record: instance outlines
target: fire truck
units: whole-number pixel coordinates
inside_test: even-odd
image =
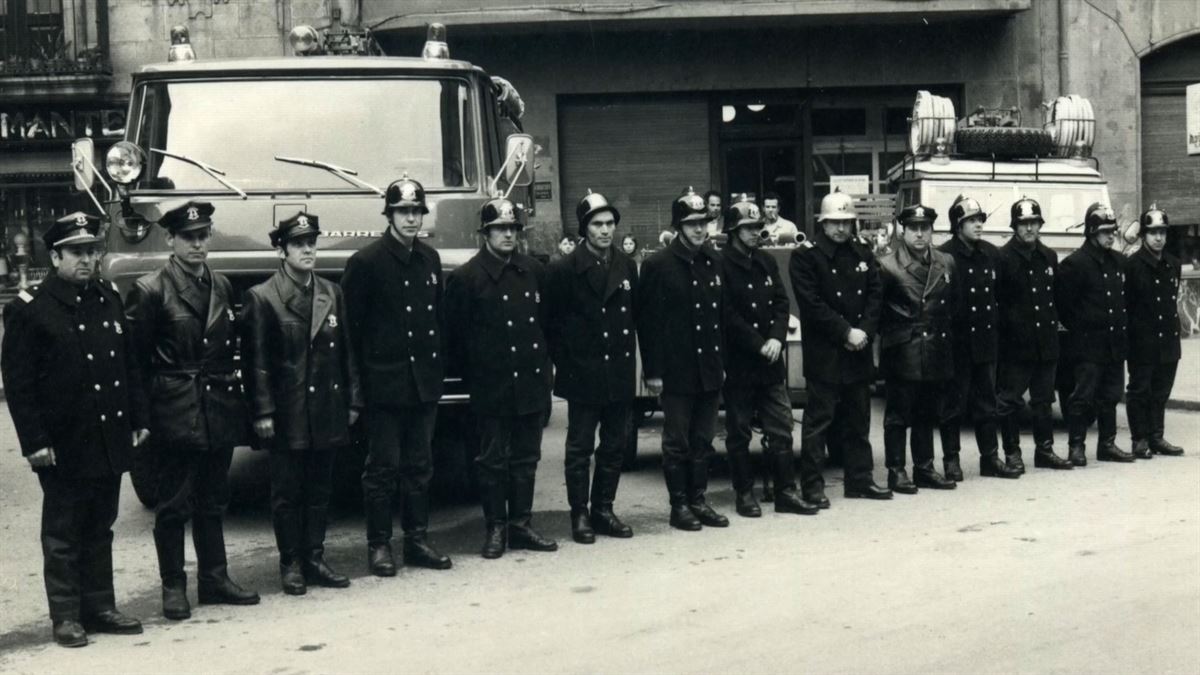
[[[437,249],[448,272],[478,251],[478,208],[490,197],[504,194],[531,213],[535,146],[520,124],[524,105],[514,86],[470,63],[450,59],[443,25],[431,24],[421,57],[385,57],[368,31],[335,25],[323,31],[300,25],[290,35],[293,57],[196,60],[186,28],[173,28],[168,62],[144,67],[133,75],[125,138],[110,149],[100,172],[91,139],[76,140],[71,155],[76,184],[107,217],[102,274],[126,291],[137,277],[164,266],[170,253],[158,221],[163,213],[191,199],[209,200],[217,207],[208,263],[231,280],[237,297],[275,272],[280,262],[266,235],[277,222],[301,211],[319,214],[323,228],[317,273],[338,281],[350,255],[383,234],[388,224],[380,212],[384,186],[406,174],[426,187],[429,210],[421,236]],[[437,491],[463,497],[472,492],[471,466],[476,447],[463,382],[448,379],[435,440]],[[144,450],[130,471],[135,490],[144,504],[153,504],[153,450]],[[360,449],[343,454],[349,472],[361,457]]]

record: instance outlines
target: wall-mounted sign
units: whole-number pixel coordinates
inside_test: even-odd
[[[830,192],[837,190],[850,195],[865,195],[870,193],[870,175],[830,175]]]
[[[534,200],[541,201],[551,200],[553,196],[552,191],[552,183],[548,181],[536,181],[534,184]]]
[[[69,142],[80,137],[103,138],[121,138],[125,132],[126,113],[125,109],[103,109],[81,110],[39,108],[14,108],[0,107],[0,144],[35,141],[62,141]]]
[[[1186,89],[1186,117],[1187,155],[1200,155],[1200,83],[1189,85]]]

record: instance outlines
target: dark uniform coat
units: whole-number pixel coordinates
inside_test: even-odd
[[[614,247],[610,248],[610,263],[606,266],[583,243],[570,254],[550,264],[547,269],[546,302],[547,321],[545,327],[555,368],[554,393],[568,401],[596,405],[632,401],[636,387],[636,328],[633,309],[639,284],[637,267],[633,260]]]
[[[515,252],[507,263],[485,248],[447,277],[446,294],[447,341],[450,345],[455,372],[467,381],[472,407],[477,413],[492,416],[526,415],[546,411],[550,405],[550,380],[552,373],[548,345],[542,327],[544,322],[542,296],[545,285],[545,267],[530,256]]]
[[[341,282],[350,324],[350,337],[359,366],[367,406],[394,409],[439,401],[444,385],[444,351],[441,331],[443,281],[440,257],[436,250],[419,240],[409,249],[388,232],[379,240],[358,251],[349,259]]]
[[[872,380],[874,376],[873,349],[867,348],[854,352],[845,348],[849,331],[853,328],[864,330],[872,342],[876,339],[881,306],[881,283],[876,258],[868,246],[855,239],[839,246],[818,230],[812,241],[806,241],[792,252],[789,264],[790,277],[799,312],[804,377],[832,384],[847,384]]]
[[[131,290],[126,308],[150,402],[151,432],[157,446],[167,451],[206,451],[227,449],[248,441],[248,423],[243,391],[234,358],[237,347],[237,333],[232,302],[232,288],[227,278],[207,268],[208,302],[204,302],[204,292],[196,278],[192,278],[173,257],[162,269],[139,278]]]
[[[273,420],[275,433],[272,448],[279,451],[335,448],[350,443],[348,410],[363,408],[362,394],[351,344],[347,337],[345,306],[341,289],[335,284],[314,274],[311,294],[305,294],[282,268],[267,281],[247,291],[242,312],[243,341],[242,346],[243,369],[252,416],[256,419],[267,417]],[[303,302],[312,303],[307,308],[299,306]]]
[[[953,257],[936,250],[931,250],[927,278],[923,281],[917,274],[922,264],[914,259],[905,245],[899,244],[893,252],[880,260],[880,272],[882,284],[882,307],[880,320],[881,364],[888,376],[911,381],[934,381],[950,379],[954,374],[952,345],[953,335],[952,318],[954,310],[953,284],[956,273]]]
[[[727,386],[752,388],[786,381],[786,364],[782,357],[771,363],[760,352],[767,339],[777,339],[785,348],[790,312],[788,296],[775,259],[759,249],[743,253],[731,244],[722,253],[722,272],[724,276],[725,300],[728,308],[725,315],[725,342],[728,351],[725,355]]]
[[[1181,278],[1181,266],[1178,259],[1165,252],[1157,259],[1143,246],[1127,260],[1125,268],[1125,296],[1129,299],[1128,312],[1129,362],[1147,364],[1170,363],[1181,359],[1180,328],[1177,301]]]
[[[1043,363],[1057,361],[1060,349],[1058,326],[1059,322],[1054,293],[1055,276],[1059,267],[1057,254],[1039,241],[1032,246],[1024,246],[1015,235],[1000,248],[997,266],[996,297],[999,313],[1000,356],[1007,362]]]
[[[109,282],[97,280],[82,288],[52,274],[42,284],[23,292],[4,308],[5,333],[0,363],[8,406],[23,456],[28,456],[48,446],[53,448],[57,465],[52,469],[38,469],[73,478],[108,477],[128,471],[132,450],[132,431],[149,427],[145,398],[135,359],[132,336],[126,325],[121,298]]]
[[[643,377],[647,379],[662,378],[664,392],[670,394],[695,394],[718,391],[723,383],[723,298],[720,256],[708,243],[693,252],[682,242],[681,235],[674,238],[668,246],[647,258],[642,266],[637,314],[639,342],[643,361]]]
[[[955,285],[956,309],[953,322],[954,336],[954,354],[957,363],[995,363],[998,358],[998,307],[996,298],[997,268],[999,250],[990,242],[979,240],[972,249],[956,235],[937,249],[955,258],[957,276]]]
[[[1055,286],[1055,295],[1061,321],[1067,330],[1067,347],[1070,360],[1094,363],[1111,363],[1124,361],[1128,350],[1124,288],[1124,257],[1110,249],[1102,249],[1089,240],[1062,261]]]

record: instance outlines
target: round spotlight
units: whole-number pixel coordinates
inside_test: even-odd
[[[106,170],[112,180],[121,184],[129,184],[136,180],[141,174],[144,162],[144,154],[139,147],[129,141],[120,141],[113,145],[106,154]]]

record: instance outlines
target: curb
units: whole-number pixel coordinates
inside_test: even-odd
[[[1171,399],[1166,403],[1166,408],[1172,410],[1200,411],[1200,401],[1180,399]],[[0,392],[0,398],[2,398],[2,392]]]

